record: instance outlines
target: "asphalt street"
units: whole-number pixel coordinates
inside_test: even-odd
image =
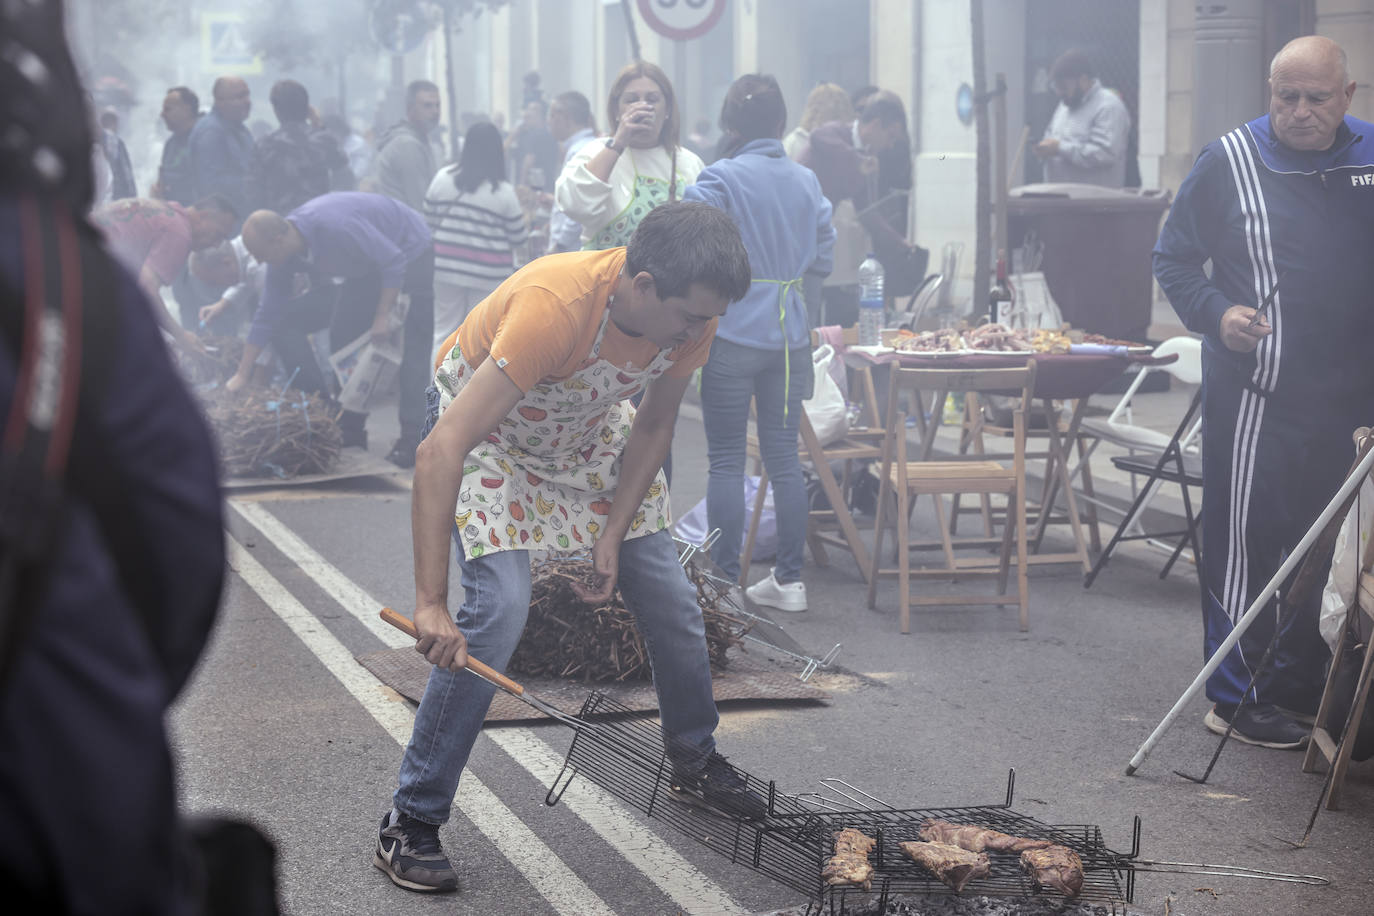
[[[1185,562],[1161,582],[1162,554],[1142,545],[1125,546],[1090,592],[1076,566],[1033,568],[1029,633],[1019,633],[1015,607],[914,610],[910,636],[898,635],[895,581],[882,582],[872,611],[853,560],[832,550],[833,566],[805,570],[811,609],[782,621],[791,637],[819,654],[842,642],[836,666],[814,678],[831,696],[825,704],[725,706],[717,739],[732,762],[793,792],[811,792],[823,777],[839,777],[896,807],[999,804],[1005,796],[1008,770],[1016,768],[1016,810],[1053,824],[1099,824],[1110,848],[1129,850],[1134,816],[1143,821],[1142,857],[1155,860],[1207,863],[1325,876],[1323,887],[1202,875],[1140,874],[1133,911],[1162,914],[1374,913],[1369,851],[1374,837],[1374,763],[1352,764],[1342,810],[1321,812],[1307,848],[1295,849],[1322,787],[1322,777],[1300,772],[1301,754],[1229,744],[1208,785],[1185,781],[1172,771],[1201,772],[1217,740],[1200,724],[1207,705],[1196,699],[1134,778],[1122,773],[1131,756],[1202,666],[1196,577]],[[378,822],[387,807],[414,707],[378,682],[353,658],[406,640],[375,619],[382,604],[412,611],[408,485],[399,475],[324,487],[263,489],[230,498],[231,574],[213,644],[171,720],[186,809],[237,813],[258,823],[279,845],[282,900],[291,913],[673,914],[762,913],[804,903],[796,893],[730,862],[577,780],[559,805],[547,808],[544,795],[571,737],[556,723],[489,728],[478,744],[442,838],[464,881],[457,896],[425,897],[396,888],[370,863]],[[704,496],[706,465],[699,413],[688,408],[679,422],[673,500],[679,514]],[[381,416],[372,437],[378,455],[391,448]]]

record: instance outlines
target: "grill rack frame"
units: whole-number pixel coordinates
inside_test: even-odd
[[[580,774],[621,801],[669,825],[730,860],[802,894],[822,910],[845,914],[851,901],[877,899],[881,909],[892,896],[954,895],[953,891],[902,854],[897,843],[918,838],[920,824],[931,817],[976,824],[1020,836],[1048,839],[1073,849],[1084,862],[1084,888],[1072,903],[1129,904],[1134,900],[1135,871],[1131,864],[1140,854],[1141,819],[1134,818],[1131,852],[1122,854],[1107,847],[1097,825],[1052,825],[1013,810],[1015,770],[1009,772],[1005,801],[999,804],[896,809],[884,806],[818,810],[801,797],[780,792],[775,784],[736,768],[751,790],[767,801],[768,814],[753,821],[705,807],[672,788],[672,759],[689,760],[700,753],[664,735],[655,717],[632,710],[596,691],[586,698],[577,717],[586,725],[576,731],[561,770],[546,794],[545,805],[555,806],[572,779]],[[826,886],[819,875],[833,851],[832,832],[850,826],[875,837],[873,889]],[[1036,891],[1021,870],[1017,854],[989,852],[994,874],[969,884],[964,895],[1024,899],[1031,896],[1067,900],[1051,891]]]

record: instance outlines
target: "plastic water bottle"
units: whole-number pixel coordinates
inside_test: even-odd
[[[877,346],[880,342],[880,331],[884,324],[884,270],[874,254],[869,252],[857,271],[860,289],[858,330],[859,344],[863,346]]]

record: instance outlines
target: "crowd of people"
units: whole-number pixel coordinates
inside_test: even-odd
[[[241,77],[222,77],[211,86],[211,109],[202,113],[200,95],[185,85],[169,89],[161,108],[168,134],[148,197],[137,196],[129,154],[115,132],[117,124],[99,128],[94,158],[116,177],[101,182],[98,168],[94,222],[156,303],[170,290],[176,318],[167,309],[156,310],[165,331],[181,347],[202,348],[202,334],[247,334],[245,363],[227,384],[231,391],[269,376],[272,362],[305,391],[331,395],[332,378],[321,370],[310,338],[326,330],[330,352],[352,344],[361,334],[400,351],[400,435],[387,457],[404,468],[413,464],[428,368],[452,330],[511,273],[535,256],[624,246],[647,213],[664,203],[690,199],[707,161],[731,160],[756,151],[740,138],[780,140],[767,156],[805,165],[825,205],[827,239],[815,255],[820,266],[771,280],[782,341],[736,334],[741,347],[782,354],[790,393],[809,394],[809,361],[789,350],[810,346],[807,331],[822,321],[852,323],[857,313],[857,266],[870,246],[896,271],[913,246],[906,239],[906,192],[911,187],[906,112],[896,95],[867,86],[851,95],[831,83],[812,90],[800,125],[787,139],[756,137],[759,126],[739,121],[762,109],[752,99],[725,106],[714,143],[710,121],[700,118],[685,138],[680,107],[666,73],[647,61],[626,66],[611,85],[600,132],[592,103],[576,89],[545,98],[536,73],[526,78],[521,120],[508,133],[495,120],[471,115],[451,157],[438,139],[442,99],[437,85],[418,79],[405,87],[404,118],[380,133],[373,145],[337,115],[321,117],[302,83],[283,78],[268,96],[279,127],[256,138],[247,125],[254,106],[250,87]],[[346,445],[367,446],[366,415],[346,411],[341,418]],[[787,129],[786,105],[775,88],[776,108],[759,123]],[[797,468],[776,467],[785,492]],[[395,201],[409,213],[368,198],[367,193]]]

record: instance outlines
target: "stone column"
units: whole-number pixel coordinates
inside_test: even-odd
[[[1268,62],[1262,60],[1263,0],[1227,0],[1198,4],[1195,11],[1192,134],[1194,152],[1205,144],[1266,110],[1264,84]]]
[[[1364,120],[1374,120],[1374,92],[1370,89],[1374,76],[1374,0],[1318,0],[1316,33],[1330,37],[1341,44],[1348,56],[1350,67],[1350,77],[1357,82],[1357,89],[1348,113]]]

